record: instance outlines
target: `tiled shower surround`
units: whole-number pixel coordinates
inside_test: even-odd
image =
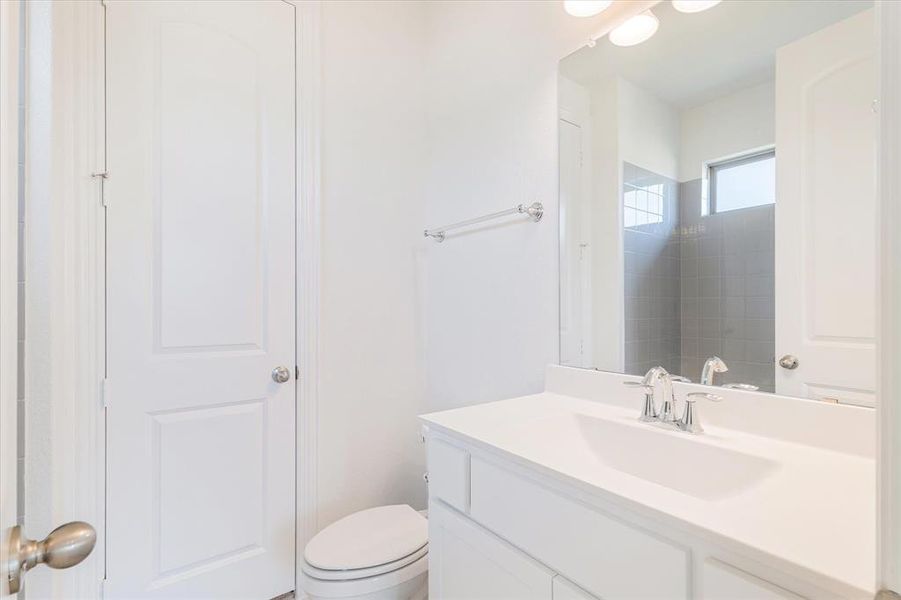
[[[769,205],[701,216],[701,179],[679,183],[624,162],[624,210],[628,214],[624,235],[625,275],[625,372],[640,375],[656,364],[698,382],[705,358],[718,355],[729,365],[729,372],[717,375],[717,383],[749,383],[765,391],[774,391],[775,324],[774,319],[774,205]],[[640,206],[657,208],[656,197],[649,203],[647,197],[662,196],[659,213]],[[645,211],[633,226],[635,210]]]
[[[625,372],[632,374],[643,374],[651,367],[661,365],[673,374],[681,370],[680,275],[680,248],[678,232],[679,198],[679,186],[675,181],[624,162],[624,211],[627,221],[624,233],[625,289]]]
[[[680,223],[682,274],[682,374],[697,381],[706,357],[717,355],[724,359],[729,368],[729,372],[717,375],[719,382],[747,383],[759,386],[761,390],[773,392],[775,387],[774,254],[774,204],[701,216],[701,179],[680,183],[681,213]]]

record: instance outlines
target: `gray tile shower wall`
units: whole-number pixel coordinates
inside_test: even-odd
[[[704,361],[709,356],[718,355],[728,364],[729,372],[717,376],[720,383],[746,383],[759,386],[761,390],[773,392],[775,388],[774,253],[774,204],[701,216],[701,179],[680,183],[680,207],[679,232],[681,251],[681,374],[697,381]]]
[[[727,361],[729,372],[718,375],[718,383],[749,383],[765,391],[774,391],[775,322],[774,317],[774,205],[763,206],[701,216],[702,188],[700,179],[680,183],[632,164],[623,163],[623,179],[625,303],[625,373],[641,375],[656,364],[698,382],[705,358],[716,355]]]
[[[680,272],[679,207],[679,185],[675,181],[628,163],[624,163],[624,210],[627,214],[624,235],[625,309],[625,372],[632,374],[644,374],[651,366],[660,365],[674,373],[680,372],[681,364]]]

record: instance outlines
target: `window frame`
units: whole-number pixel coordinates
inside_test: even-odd
[[[709,216],[721,213],[717,208],[716,189],[716,174],[718,169],[725,167],[734,167],[761,161],[776,157],[776,147],[771,145],[710,161],[705,163],[703,182],[705,200],[702,207],[702,216]],[[723,211],[728,212],[763,206],[764,204],[757,205]]]

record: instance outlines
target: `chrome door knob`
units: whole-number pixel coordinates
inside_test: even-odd
[[[798,358],[792,355],[788,354],[783,356],[779,359],[779,365],[783,368],[790,370],[794,370],[799,366],[799,362]]]
[[[23,577],[25,573],[39,564],[43,564],[56,569],[64,569],[80,564],[92,551],[96,542],[96,532],[90,524],[77,521],[65,524],[53,530],[44,540],[38,541],[24,538],[20,526],[16,526],[11,530],[9,548],[9,567],[8,580],[10,592],[14,594],[20,590]]]
[[[272,370],[271,374],[272,378],[275,382],[280,384],[289,381],[290,377],[290,371],[287,367],[283,366],[278,366]]]

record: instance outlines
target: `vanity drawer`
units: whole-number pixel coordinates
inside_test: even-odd
[[[676,599],[689,597],[690,554],[687,550],[636,528],[574,500],[566,498],[535,483],[478,458],[471,460],[471,517],[475,520],[588,592],[603,598],[659,598]]]
[[[701,571],[700,600],[803,600],[802,597],[712,558],[708,558],[703,562]]]
[[[470,453],[464,450],[438,439],[429,439],[427,457],[429,477],[429,497],[440,499],[449,505],[464,513],[468,513],[470,504]]]

